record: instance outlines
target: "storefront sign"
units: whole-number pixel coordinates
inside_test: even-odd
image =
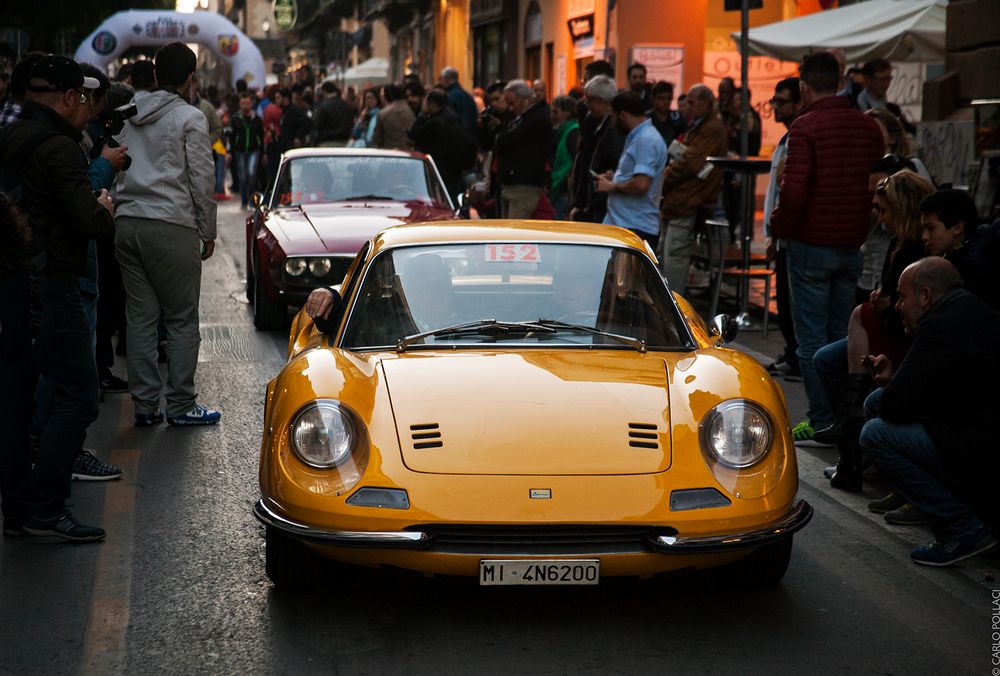
[[[297,0],[273,0],[272,9],[276,27],[283,31],[289,31],[295,26],[298,16]]]
[[[642,63],[647,69],[647,81],[654,83],[661,80],[673,83],[677,93],[684,91],[683,73],[684,59],[684,46],[679,44],[637,44],[632,46],[632,54],[631,63]]]
[[[570,31],[571,37],[574,42],[586,38],[592,38],[594,35],[594,14],[590,14],[585,16],[569,19],[567,23]]]

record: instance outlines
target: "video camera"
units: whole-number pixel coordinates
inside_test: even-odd
[[[114,136],[121,133],[124,128],[125,121],[135,116],[138,112],[136,105],[132,102],[113,109],[108,112],[104,127],[105,129],[105,142],[108,147],[115,148],[121,146],[114,138]],[[130,168],[131,162],[131,157],[126,154],[122,170],[126,171]]]

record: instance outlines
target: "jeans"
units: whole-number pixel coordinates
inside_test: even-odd
[[[985,527],[969,506],[956,496],[949,487],[962,485],[954,473],[941,456],[921,423],[891,423],[877,417],[871,417],[862,429],[860,443],[865,454],[893,485],[897,492],[915,507],[926,513],[934,525],[934,531],[938,541],[946,541],[977,532]],[[877,414],[883,391],[880,387],[872,393],[865,402],[866,415]]]
[[[245,207],[250,204],[251,198],[256,186],[256,178],[260,152],[256,150],[252,151],[235,151],[233,154],[233,162],[235,163],[241,195],[241,205]]]
[[[841,384],[843,383],[848,372],[847,353],[847,339],[843,338],[827,345],[818,350],[813,357],[813,365],[817,376],[822,386],[826,403],[830,406],[831,410],[835,410],[839,401]]]
[[[69,496],[73,463],[86,438],[86,430],[98,416],[98,378],[93,349],[93,330],[87,318],[76,280],[69,282],[47,280],[42,283],[39,299],[41,313],[37,336],[32,347],[32,356],[39,372],[51,385],[53,392],[53,407],[42,437],[26,501],[26,512],[43,517],[52,516],[62,511]]]
[[[787,242],[788,271],[796,338],[799,344],[797,352],[809,405],[807,416],[814,428],[821,429],[832,424],[833,411],[814,365],[814,356],[819,349],[846,336],[849,319],[855,305],[855,288],[861,269],[861,254],[858,249],[815,246],[792,240]]]
[[[29,451],[29,433],[34,405],[34,395],[37,372],[31,359],[31,332],[29,326],[29,279],[27,274],[20,274],[0,285],[0,499],[4,518],[23,519],[31,469],[31,461]]]
[[[213,155],[215,167],[215,194],[225,194],[225,178],[226,156],[213,151]]]
[[[48,379],[43,376],[38,378],[35,394],[35,410],[32,422],[32,436],[37,439],[41,439],[52,412],[55,400],[55,391]],[[89,294],[81,293],[82,308],[86,317],[87,323],[91,330],[91,348],[96,352],[97,297]]]
[[[784,354],[785,361],[795,366],[799,365],[796,352],[798,345],[795,335],[788,278],[787,263],[787,252],[785,247],[781,246],[776,249],[774,259],[775,281],[775,292],[777,307],[777,319],[781,333],[786,343]]]

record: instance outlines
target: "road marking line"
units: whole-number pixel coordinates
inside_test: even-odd
[[[121,674],[125,672],[126,653],[125,649],[126,633],[129,621],[134,545],[135,516],[134,511],[140,454],[138,450],[117,449],[111,452],[110,462],[122,468],[123,478],[108,485],[101,522],[109,532],[108,539],[101,544],[93,581],[91,606],[84,638],[81,674]]]

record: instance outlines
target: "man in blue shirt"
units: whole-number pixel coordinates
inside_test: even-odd
[[[627,134],[624,149],[616,172],[596,176],[596,191],[608,194],[608,207],[604,223],[617,225],[631,230],[650,243],[655,251],[658,245],[660,226],[660,212],[659,208],[667,156],[667,148],[660,134],[645,115],[645,107],[640,97],[632,91],[617,94],[611,103],[615,123],[622,134]]]

